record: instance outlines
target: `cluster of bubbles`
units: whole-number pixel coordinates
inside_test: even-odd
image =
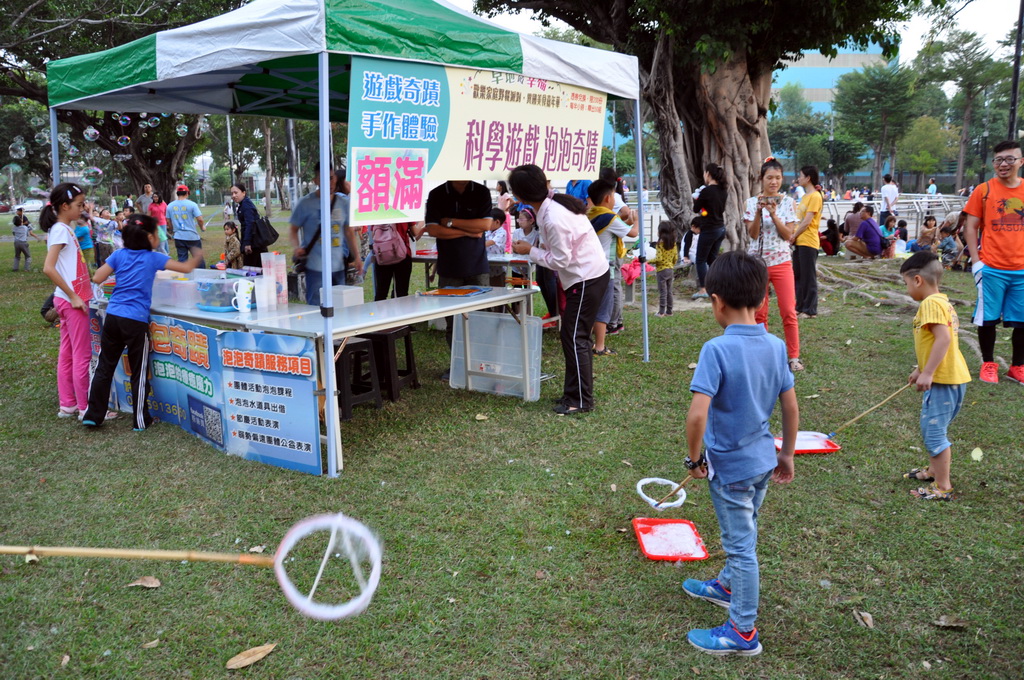
[[[34,128],[38,128],[43,127],[46,123],[44,119],[40,116],[35,116],[30,119],[30,123]]]
[[[116,154],[112,156],[113,160],[121,162],[126,161],[132,158],[132,154]]]
[[[49,145],[51,140],[50,135],[48,131],[40,131],[35,134],[34,139],[35,142],[40,145]]]
[[[66,150],[67,155],[70,157],[76,157],[80,152],[77,146],[69,145]]]
[[[22,136],[16,136],[8,147],[8,151],[11,158],[16,159],[24,159],[27,154],[27,147]]]
[[[91,125],[84,130],[83,135],[86,140],[91,142],[95,142],[99,138],[101,133]]]

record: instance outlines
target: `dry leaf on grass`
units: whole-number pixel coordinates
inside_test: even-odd
[[[482,414],[476,414],[475,419],[478,421],[485,421],[489,419],[490,418],[486,415]]]
[[[804,398],[808,399],[812,399],[819,398],[820,395],[818,394],[814,394],[810,395],[806,395]]]
[[[983,452],[981,448],[977,447],[972,450],[971,455],[972,460],[980,462],[983,458]]]
[[[277,643],[273,643],[252,648],[245,651],[231,658],[226,664],[226,668],[232,670],[246,667],[264,658],[276,647]]]
[[[133,587],[138,586],[151,589],[161,587],[161,582],[157,578],[150,576],[144,576],[125,586],[126,587]]]
[[[870,613],[854,610],[854,615],[856,619],[861,625],[866,627],[870,629],[874,629],[874,622],[873,617]]]
[[[697,368],[697,363],[690,363],[689,365],[688,363],[688,368],[692,370]]]
[[[631,467],[633,466],[631,462],[627,460],[623,459],[621,462],[627,466]]]
[[[263,553],[267,547],[264,545],[258,545],[250,548],[248,552],[251,553]]]
[[[535,578],[539,580],[544,580],[549,578],[549,574],[546,571],[542,570],[538,570],[535,575]]]
[[[615,484],[611,484],[610,487],[612,492],[616,492],[617,490],[617,485]]]
[[[147,649],[151,649],[157,647],[160,642],[159,638],[142,644],[140,648]]]
[[[938,620],[933,621],[934,625],[939,627],[956,628],[967,628],[968,622],[954,616],[941,615]]]
[[[39,563],[39,557],[33,554],[26,554],[24,558],[25,563]]]
[[[922,661],[922,665],[926,670],[930,670],[933,666],[927,661]]]
[[[62,657],[61,663],[61,667],[66,667],[70,661],[70,656],[66,654]]]
[[[623,527],[621,527],[616,529],[616,531],[620,533],[624,533],[628,532],[628,529]]]
[[[847,339],[845,343],[847,345],[851,345],[852,343],[852,339]]]

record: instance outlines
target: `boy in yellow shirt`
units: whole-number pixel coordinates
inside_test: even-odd
[[[951,457],[951,444],[947,437],[947,428],[962,407],[967,384],[971,379],[965,360],[959,349],[957,334],[959,327],[958,317],[946,295],[939,292],[943,268],[937,256],[928,250],[914,254],[904,262],[900,270],[910,296],[920,303],[914,322],[914,344],[918,364],[908,379],[923,395],[920,425],[926,449],[930,457],[930,464],[924,468],[915,468],[904,474],[904,478],[930,482],[928,486],[912,490],[912,494],[922,500],[954,500],[953,489],[950,477]]]

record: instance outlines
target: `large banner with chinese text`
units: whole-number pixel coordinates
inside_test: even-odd
[[[428,189],[450,179],[504,179],[515,166],[529,162],[540,166],[555,184],[598,175],[606,106],[605,93],[551,81],[502,72],[456,68],[418,63],[354,57],[352,61],[349,124],[349,178],[352,183],[351,220],[352,225],[374,224],[385,211],[398,211],[406,219],[421,219]]]

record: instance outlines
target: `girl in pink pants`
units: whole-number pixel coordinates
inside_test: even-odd
[[[89,271],[71,225],[82,215],[85,201],[83,190],[74,183],[61,183],[51,192],[49,202],[40,213],[39,225],[47,234],[47,251],[43,271],[56,286],[54,302],[60,319],[60,346],[57,369],[58,389],[60,407],[57,416],[63,418],[72,417],[88,408],[89,366],[91,353],[88,306],[92,296]]]

